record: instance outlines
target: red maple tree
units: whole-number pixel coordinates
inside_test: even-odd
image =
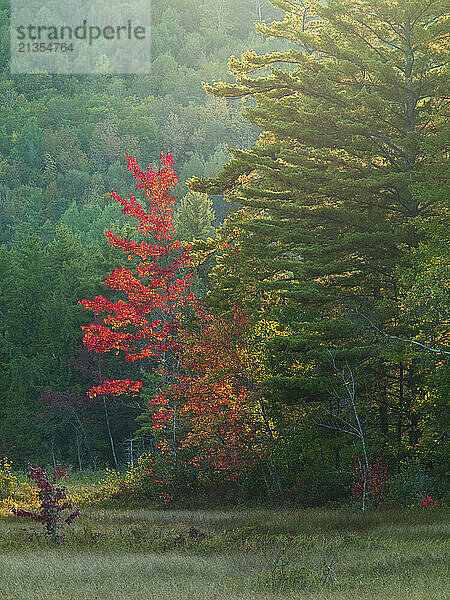
[[[208,312],[202,305],[196,305],[194,327],[180,329],[179,334],[182,345],[178,377],[171,381],[170,386],[149,402],[149,424],[155,436],[170,439],[175,417],[180,421],[179,429],[185,433],[179,447],[190,457],[190,464],[202,471],[212,473],[234,482],[265,457],[273,435],[265,411],[261,387],[256,373],[257,367],[249,336],[251,325],[248,319],[236,306],[233,310],[231,319],[217,317]]]
[[[137,222],[137,231],[145,238],[139,242],[121,239],[108,230],[106,235],[112,245],[122,250],[129,260],[137,262],[134,270],[122,266],[109,275],[104,283],[114,292],[123,292],[127,299],[113,302],[101,295],[92,300],[83,300],[79,303],[86,309],[95,311],[96,315],[105,314],[101,323],[92,323],[82,328],[84,333],[84,344],[88,349],[97,353],[124,352],[125,360],[133,362],[144,359],[151,359],[168,369],[175,368],[179,346],[177,332],[182,314],[194,297],[190,290],[193,275],[190,269],[189,247],[184,247],[174,238],[173,209],[175,198],[171,193],[178,180],[173,168],[173,158],[171,154],[161,156],[161,167],[155,172],[150,164],[146,171],[141,170],[133,158],[127,154],[128,168],[145,198],[144,206],[133,195],[128,199],[121,198],[115,191],[111,192],[113,198],[122,205],[122,212]],[[87,391],[90,397],[106,394],[115,396],[139,393],[143,382],[126,379],[122,380],[105,381]]]
[[[162,155],[162,167],[156,172],[149,166],[146,172],[141,170],[134,159],[127,155],[128,167],[137,183],[137,188],[145,194],[145,207],[134,196],[125,200],[112,191],[112,195],[122,206],[123,212],[136,220],[138,232],[149,240],[132,241],[119,238],[110,231],[105,232],[110,243],[124,252],[133,264],[134,270],[120,266],[103,282],[114,292],[124,292],[126,300],[111,301],[102,296],[79,302],[84,308],[95,311],[97,322],[84,327],[84,345],[91,351],[124,353],[126,362],[150,359],[163,377],[163,387],[149,402],[150,428],[160,437],[159,450],[146,466],[146,473],[151,480],[170,489],[172,485],[172,475],[163,476],[160,462],[165,458],[179,466],[178,451],[190,456],[190,467],[213,470],[231,480],[238,479],[244,471],[263,457],[271,431],[263,409],[261,392],[258,382],[251,374],[254,367],[247,340],[248,320],[239,310],[235,310],[232,322],[216,318],[199,305],[194,309],[195,296],[190,291],[193,281],[189,247],[185,248],[174,238],[173,209],[175,199],[171,191],[178,181],[173,169],[173,157]],[[104,382],[89,389],[88,396],[138,394],[143,382],[125,379]],[[182,321],[188,306],[192,307],[197,325],[187,329]],[[165,499],[172,497],[165,488],[163,495]]]

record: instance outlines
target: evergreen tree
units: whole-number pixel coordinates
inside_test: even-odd
[[[36,117],[30,117],[26,122],[16,139],[12,153],[13,157],[19,158],[28,169],[39,169],[43,164],[43,147],[44,139],[42,130],[38,126]]]
[[[4,346],[6,353],[6,362],[3,367],[5,386],[5,395],[2,408],[3,418],[0,424],[0,437],[6,448],[10,449],[10,456],[21,461],[42,456],[44,444],[33,419],[39,411],[39,395],[45,384],[46,360],[41,351],[43,338],[48,334],[40,326],[44,307],[48,297],[48,287],[49,271],[41,241],[35,236],[30,236],[11,254],[12,264],[7,281],[6,300]]]
[[[328,364],[327,348],[331,348],[336,358],[348,359],[355,371],[358,397],[366,399],[366,410],[375,405],[377,412],[377,438],[402,441],[404,432],[418,427],[413,412],[420,391],[416,360],[400,346],[381,344],[363,318],[367,317],[389,333],[408,333],[399,302],[399,264],[419,243],[423,234],[415,225],[416,218],[432,214],[445,196],[445,127],[446,59],[443,41],[445,26],[444,2],[425,3],[421,0],[370,0],[362,3],[351,0],[303,1],[270,0],[286,14],[283,22],[256,26],[263,35],[287,39],[291,44],[289,51],[262,55],[250,51],[228,63],[237,83],[219,83],[205,88],[218,98],[252,98],[252,105],[245,110],[248,119],[264,131],[259,141],[247,151],[237,150],[222,172],[213,180],[193,179],[189,188],[211,194],[224,193],[244,208],[227,222],[220,238],[216,283],[210,299],[223,307],[230,297],[243,300],[256,310],[267,310],[288,324],[294,334],[273,344],[273,369],[278,372],[269,388],[274,400],[302,405],[313,400],[330,400],[334,375]]]
[[[190,242],[194,240],[205,240],[215,235],[215,230],[212,224],[215,218],[212,200],[205,194],[190,192],[182,199],[176,212],[174,222],[178,238],[182,240]]]

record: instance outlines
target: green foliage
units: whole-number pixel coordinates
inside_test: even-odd
[[[189,242],[195,240],[206,240],[215,236],[215,230],[212,224],[215,218],[212,201],[207,195],[194,192],[189,192],[181,201],[176,211],[174,222],[178,239]]]
[[[4,452],[19,464],[34,460],[78,462],[77,449],[79,442],[77,430],[70,423],[80,417],[86,409],[79,406],[80,413],[60,413],[59,418],[36,422],[36,417],[47,410],[40,399],[46,389],[64,390],[76,385],[81,391],[89,384],[68,363],[81,344],[80,326],[85,323],[85,314],[77,305],[79,298],[100,293],[101,289],[98,282],[104,279],[111,266],[117,264],[117,257],[92,248],[89,253],[70,229],[62,225],[57,227],[53,241],[45,246],[36,235],[26,238],[22,244],[9,251],[3,248],[0,254],[0,269],[2,276],[0,347],[1,358],[0,383],[3,400],[0,410],[0,438]],[[91,442],[82,441],[82,458],[93,461],[92,446],[100,460],[106,460],[108,455],[107,433],[104,427],[103,407],[91,407],[89,418],[85,412],[83,418],[93,424],[86,424]],[[111,410],[112,427],[125,437],[133,430],[136,413],[129,415],[122,406]]]
[[[44,135],[42,129],[38,128],[38,123],[36,117],[29,117],[15,140],[11,156],[18,159],[22,162],[26,169],[41,169],[43,162],[43,155]]]
[[[13,494],[14,490],[18,483],[17,477],[11,468],[11,464],[8,459],[5,457],[0,460],[0,500],[5,500]]]
[[[192,0],[181,0],[171,4],[156,0],[152,5],[152,65],[150,75],[55,78],[42,75],[11,75],[7,58],[9,51],[9,6],[0,12],[0,96],[2,107],[0,134],[0,184],[5,185],[1,195],[7,200],[0,207],[0,241],[9,245],[22,240],[32,231],[41,235],[40,228],[48,218],[54,226],[74,200],[80,210],[83,204],[112,204],[108,195],[112,186],[120,194],[127,193],[128,179],[124,169],[125,151],[144,163],[157,160],[162,152],[173,151],[180,167],[181,179],[178,194],[186,194],[185,180],[193,175],[212,175],[228,158],[226,146],[238,143],[249,144],[257,138],[257,128],[240,118],[240,104],[211,100],[203,93],[201,80],[226,76],[226,56],[242,51],[255,40],[253,24],[258,16],[271,20],[277,12],[267,4],[261,7],[240,8],[239,28],[232,3],[227,1],[219,12],[213,0],[198,3]],[[32,204],[39,217],[28,229],[25,225],[31,217],[17,204],[16,189],[25,184],[41,190],[45,198],[44,205]],[[88,237],[84,244],[91,244],[93,236]],[[263,43],[261,38],[255,38],[258,46]],[[46,7],[51,15],[51,0]]]
[[[0,343],[0,448],[21,464],[30,459],[102,464],[110,459],[104,407],[99,405],[34,422],[43,409],[40,397],[47,388],[84,390],[88,384],[68,363],[78,348],[83,317],[76,306],[77,299],[105,292],[98,284],[119,262],[119,254],[105,242],[103,232],[110,227],[127,239],[133,234],[123,228],[126,220],[108,194],[112,187],[123,196],[130,190],[123,157],[126,150],[143,163],[157,160],[162,151],[173,151],[179,171],[177,233],[186,242],[196,241],[197,293],[207,292],[212,310],[226,314],[230,301],[239,302],[250,315],[275,321],[291,333],[267,342],[265,394],[277,439],[268,462],[228,496],[268,501],[265,479],[277,467],[288,500],[312,506],[348,498],[355,449],[347,432],[329,428],[349,412],[328,357],[330,348],[340,367],[348,363],[355,378],[357,407],[366,431],[369,454],[386,456],[392,466],[391,499],[412,498],[423,487],[443,499],[446,487],[446,400],[450,394],[448,320],[449,286],[445,95],[447,84],[446,50],[440,41],[445,27],[444,3],[416,0],[238,1],[153,0],[153,61],[149,76],[58,77],[9,73],[9,3],[0,1]],[[131,436],[145,400],[161,383],[149,367],[141,406],[106,405],[117,443]],[[129,377],[135,366],[118,367],[113,358],[101,367],[112,376]],[[223,80],[207,87],[207,96],[200,82]]]
[[[435,457],[434,440],[444,432],[442,402],[448,393],[448,357],[435,355],[394,338],[417,339],[448,349],[448,251],[442,235],[446,218],[444,202],[448,194],[445,143],[448,132],[445,116],[446,46],[442,43],[446,10],[443,1],[424,6],[420,0],[373,0],[362,3],[346,0],[302,3],[273,0],[272,4],[284,10],[284,20],[256,28],[264,36],[284,39],[290,46],[285,52],[247,52],[228,63],[235,82],[227,80],[204,86],[212,96],[222,99],[243,99],[247,119],[264,130],[258,142],[247,150],[234,149],[232,159],[214,179],[197,177],[188,182],[190,190],[223,195],[240,207],[224,224],[215,247],[217,262],[211,278],[210,304],[224,312],[230,299],[291,329],[291,336],[273,341],[266,393],[280,438],[289,444],[289,426],[303,427],[307,418],[323,424],[321,439],[335,430],[335,470],[349,461],[341,452],[347,398],[339,387],[331,356],[341,368],[346,364],[355,386],[354,393],[371,452],[388,452],[393,445],[407,455],[429,447]],[[289,464],[301,464],[302,454],[291,453]],[[439,372],[442,379],[439,389],[432,379]],[[344,435],[345,446],[352,440]]]

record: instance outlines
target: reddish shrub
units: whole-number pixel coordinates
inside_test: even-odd
[[[63,515],[63,511],[73,509],[72,501],[67,496],[67,487],[55,485],[62,479],[68,479],[70,475],[70,468],[58,465],[52,473],[50,479],[47,471],[40,467],[34,467],[30,466],[28,470],[28,478],[36,483],[40,502],[40,512],[32,512],[21,509],[11,509],[16,516],[28,518],[41,523],[45,526],[45,534],[51,537],[53,543],[62,542],[65,540],[62,535],[58,535],[58,531],[66,524],[70,525],[74,519],[80,516],[80,510],[72,511],[65,519]]]

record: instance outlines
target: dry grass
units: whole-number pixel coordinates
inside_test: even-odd
[[[12,518],[0,519],[0,600],[153,600],[276,599],[329,600],[367,599],[384,600],[440,600],[444,598],[447,573],[448,532],[444,512],[417,512],[357,513],[349,511],[304,510],[180,511],[89,509],[68,537],[65,545],[52,549],[40,534],[39,526]]]

